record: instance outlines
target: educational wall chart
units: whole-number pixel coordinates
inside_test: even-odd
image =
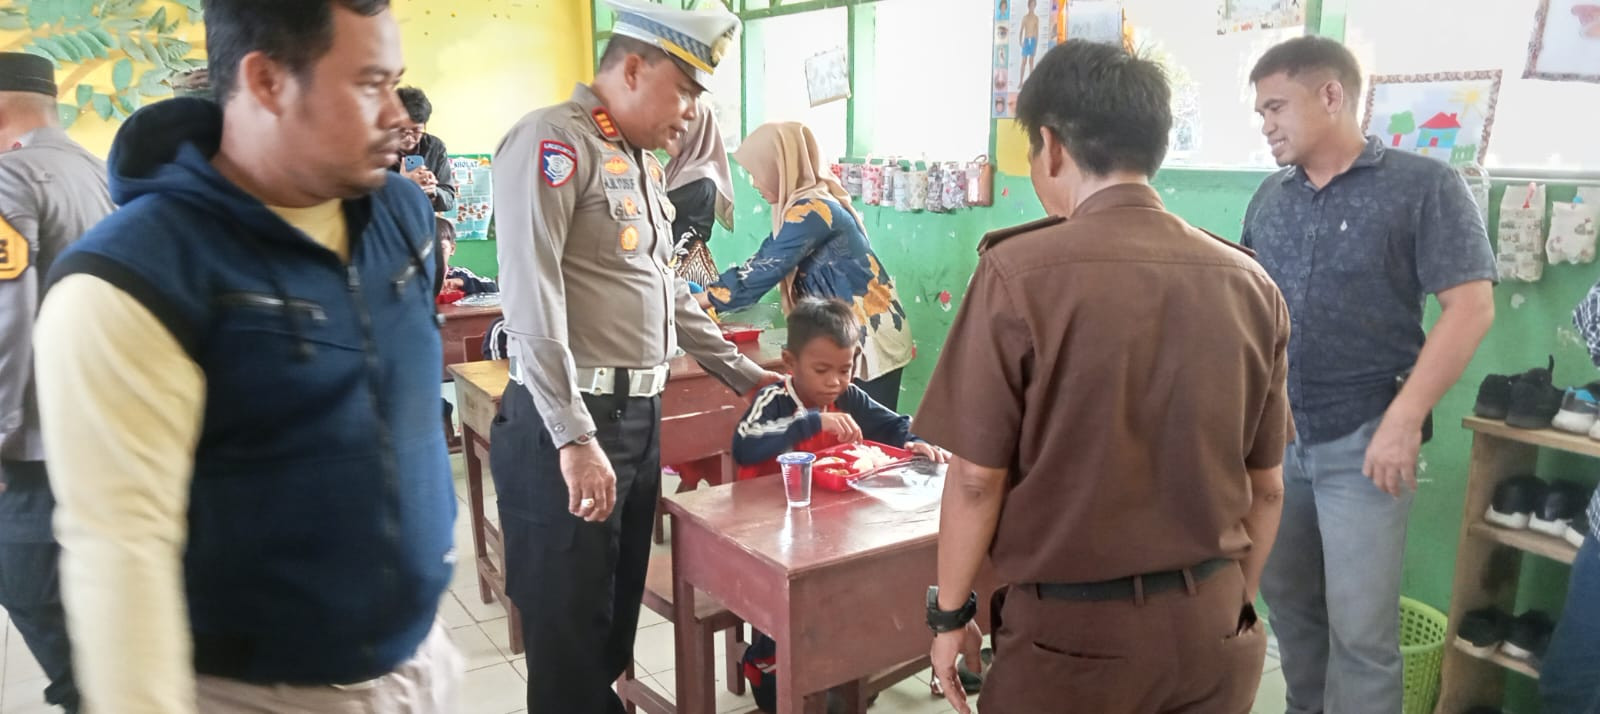
[[[1375,76],[1370,79],[1363,130],[1368,134],[1378,137],[1386,147],[1436,158],[1456,166],[1482,164],[1486,155],[1502,76],[1499,70],[1489,71]]]
[[[1304,0],[1218,0],[1218,23],[1217,34],[1221,35],[1252,30],[1303,26],[1306,21]]]
[[[481,240],[489,238],[489,229],[492,212],[492,186],[491,155],[485,154],[451,155],[453,179],[458,191],[457,206],[455,210],[444,215],[455,223],[458,240]]]
[[[1600,82],[1600,0],[1540,0],[1524,77],[1558,81]]]
[[[1006,118],[1015,116],[1015,102],[1021,86],[1040,58],[1057,44],[1061,5],[1062,0],[995,0],[993,76],[991,90],[992,114],[993,118]]]

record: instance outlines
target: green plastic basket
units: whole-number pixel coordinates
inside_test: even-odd
[[[1404,667],[1404,714],[1432,714],[1439,693],[1441,668],[1448,627],[1448,617],[1443,613],[1418,601],[1402,597],[1400,603],[1401,628],[1400,641]]]

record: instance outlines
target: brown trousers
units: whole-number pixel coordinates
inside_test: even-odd
[[[1244,577],[1239,567],[1226,567],[1197,584],[1193,592],[1176,589],[1138,601],[1074,602],[1039,598],[1032,587],[1011,588],[1001,610],[1000,624],[993,636],[996,656],[979,701],[981,714],[1249,714],[1261,677],[1267,642],[1259,620],[1239,634],[1245,599]]]

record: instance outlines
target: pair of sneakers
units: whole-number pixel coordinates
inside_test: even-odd
[[[1496,485],[1489,508],[1484,517],[1489,524],[1513,530],[1529,530],[1555,538],[1563,538],[1576,547],[1581,547],[1588,528],[1585,510],[1592,494],[1590,490],[1580,484],[1566,480],[1558,480],[1548,483],[1534,476],[1527,475],[1508,478]]]
[[[1592,382],[1584,386],[1567,389],[1563,397],[1559,411],[1553,419],[1552,426],[1556,429],[1569,433],[1588,436],[1600,441],[1600,382]]]
[[[1473,412],[1481,418],[1503,420],[1510,426],[1526,429],[1541,429],[1551,427],[1563,404],[1564,391],[1553,386],[1554,359],[1551,355],[1547,368],[1536,368],[1517,375],[1487,375],[1481,384]],[[1600,407],[1594,412],[1600,415]]]
[[[1497,652],[1516,660],[1538,667],[1546,651],[1556,623],[1547,613],[1535,610],[1528,611],[1514,618],[1495,607],[1468,612],[1457,629],[1457,644],[1471,655],[1485,659]]]

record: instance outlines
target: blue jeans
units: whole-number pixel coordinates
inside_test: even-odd
[[[1269,623],[1279,642],[1289,714],[1318,714],[1322,712],[1400,712],[1403,705],[1403,669],[1399,646],[1399,601],[1406,529],[1413,496],[1409,493],[1397,499],[1378,489],[1362,472],[1366,451],[1380,421],[1373,420],[1346,437],[1316,445],[1291,444],[1286,451],[1284,468],[1285,502],[1278,538],[1263,575],[1261,590],[1269,609]]]
[[[0,464],[0,476],[6,481],[6,489],[0,496],[0,571],[0,603],[49,680],[42,696],[47,703],[62,707],[70,714],[79,712],[79,694],[72,675],[70,647],[60,592],[58,566],[60,547],[50,539],[49,518],[54,506],[43,462],[6,461]]]
[[[1574,563],[1567,600],[1543,662],[1540,683],[1544,714],[1600,714],[1600,543],[1591,533]]]

